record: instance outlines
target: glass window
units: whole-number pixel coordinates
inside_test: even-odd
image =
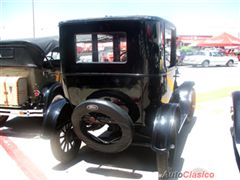
[[[54,51],[53,52],[49,52],[46,56],[44,60],[44,61],[51,60],[60,60],[60,52]]]
[[[157,29],[157,39],[159,48],[159,52],[160,56],[159,63],[160,70],[161,72],[165,70],[164,57],[164,29],[162,29],[161,24],[162,23],[158,22],[156,27]]]
[[[78,34],[75,36],[76,42],[76,63],[125,63],[127,60],[127,46],[126,33],[120,32],[111,32],[107,33],[103,33],[83,34]]]
[[[0,48],[0,59],[13,59],[14,57],[14,49],[12,48]]]
[[[167,29],[166,27],[165,32],[165,59],[166,67],[168,67],[172,64],[170,63],[171,61],[171,54],[172,46],[171,48],[172,42],[172,31],[171,29]]]

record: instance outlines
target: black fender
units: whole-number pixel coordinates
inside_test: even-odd
[[[133,122],[137,121],[140,116],[139,108],[138,107],[134,101],[126,94],[120,91],[116,90],[110,90],[105,89],[97,91],[96,91],[91,94],[86,98],[89,99],[95,99],[100,98],[106,96],[113,97],[118,99],[121,100],[128,109],[129,111],[128,113],[131,118],[132,118]]]
[[[130,117],[127,112],[117,105],[109,101],[104,100],[100,99],[89,99],[79,104],[74,110],[71,118],[73,126],[73,129],[75,133],[78,137],[80,139],[88,146],[93,149],[102,152],[109,153],[113,153],[120,152],[127,148],[132,142],[133,136],[133,123]],[[109,124],[117,124],[121,130],[121,136],[116,142],[112,143],[106,143],[98,140],[91,135],[82,124],[84,124],[84,120],[82,117],[86,115],[89,115],[90,113],[101,114],[107,115],[110,119]]]
[[[64,94],[62,86],[60,83],[56,82],[57,83],[52,83],[44,87],[41,92],[42,98],[42,100],[44,104],[44,111],[46,111],[50,104],[51,104],[54,97],[59,94],[63,96],[64,98]]]
[[[233,117],[234,125],[233,123],[234,129],[234,137],[236,142],[239,143],[240,143],[240,91],[237,91],[232,93],[233,107]]]
[[[152,140],[151,145],[152,143],[152,149],[155,151],[161,152],[165,152],[169,150],[172,146],[173,145],[175,146],[175,144],[172,144],[174,142],[177,135],[177,129],[180,118],[179,106],[177,104],[173,103],[168,103],[170,104],[162,104],[157,111],[154,119],[152,135]]]
[[[67,121],[71,121],[71,115],[73,111],[74,107],[67,99],[63,98],[61,99],[59,99],[50,104],[48,108],[43,117],[42,129],[42,133],[41,136],[43,137],[47,137],[51,136],[51,133],[55,131],[61,123],[63,123]]]
[[[190,115],[192,112],[193,114],[192,100],[196,101],[194,100],[196,99],[192,99],[192,93],[195,93],[194,88],[195,83],[191,81],[185,81],[187,82],[183,82],[179,87],[177,87],[170,101],[172,103],[179,103],[181,114],[184,115],[184,114],[189,115]],[[194,101],[193,103],[195,103]]]

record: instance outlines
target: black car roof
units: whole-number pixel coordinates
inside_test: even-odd
[[[19,40],[8,40],[0,41],[0,49],[5,48],[12,48],[14,49],[18,47],[24,48],[28,53],[31,57],[31,59],[27,58],[22,54],[16,55],[18,57],[14,57],[14,61],[10,61],[7,59],[1,59],[0,64],[2,66],[21,66],[28,65],[34,66],[34,65],[38,66],[42,66],[43,61],[47,54],[52,51],[58,48],[59,44],[58,37],[46,37],[44,38],[27,39]]]
[[[25,48],[33,49],[41,54],[46,55],[54,49],[58,47],[59,47],[58,37],[46,37],[42,38],[34,38],[30,39],[14,40],[8,40],[0,41],[0,47],[8,47],[12,46],[12,47],[16,46],[20,46],[22,45],[27,47]]]
[[[64,25],[69,25],[77,23],[97,22],[103,21],[101,22],[112,21],[150,21],[148,20],[157,21],[164,21],[171,25],[171,26],[175,26],[172,23],[162,18],[155,16],[104,16],[106,17],[99,18],[95,18],[79,19],[73,20],[63,21],[59,23],[59,26]]]

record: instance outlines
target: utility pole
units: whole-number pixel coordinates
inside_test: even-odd
[[[35,38],[35,17],[34,4],[34,0],[32,0],[32,18],[33,32],[33,38]]]
[[[3,34],[2,36],[4,28],[3,21],[0,21],[0,39],[1,41]],[[1,11],[0,15],[0,19],[3,19],[3,4],[2,0],[0,0],[0,13]]]

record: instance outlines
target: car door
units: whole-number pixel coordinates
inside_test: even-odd
[[[212,52],[212,55],[213,65],[224,65],[225,63],[224,56],[221,56],[223,55],[219,52]]]
[[[218,65],[218,59],[216,53],[217,52],[211,52],[209,53],[210,59],[210,64],[214,66],[217,65]]]
[[[219,60],[218,58],[219,65],[226,65],[228,60],[228,59],[225,55],[224,53],[220,52],[218,52],[218,56]]]
[[[176,78],[176,74],[175,57],[176,59],[175,52],[174,39],[175,33],[174,29],[173,29],[170,27],[165,27],[164,44],[164,58],[163,56],[165,69],[165,74],[163,77],[163,79],[166,85],[165,87],[166,87],[165,93],[163,95],[160,102],[167,103],[169,102],[171,97],[174,90],[175,82]]]

